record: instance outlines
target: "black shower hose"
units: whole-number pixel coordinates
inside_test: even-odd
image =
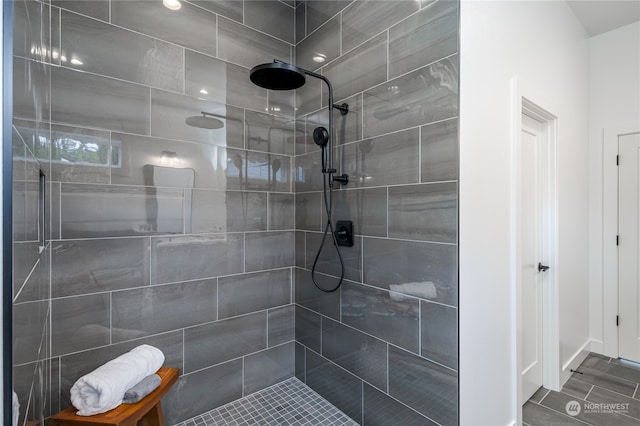
[[[321,242],[315,257],[311,272],[311,277],[314,285],[320,290],[327,293],[332,293],[338,290],[343,282],[345,269],[343,260],[336,238],[332,220],[333,194],[333,182],[329,182],[328,197],[327,194],[327,179],[331,180],[331,173],[326,173],[326,147],[322,147],[322,160],[323,182],[323,194],[325,210],[327,214],[327,221]],[[316,272],[316,268],[319,258],[324,246],[327,236],[330,231],[332,239],[337,252],[340,263],[341,269],[340,279],[335,287],[331,289],[326,289],[320,286],[316,280],[315,276]]]

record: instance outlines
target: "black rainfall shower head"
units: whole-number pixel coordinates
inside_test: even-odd
[[[306,79],[304,70],[288,63],[277,61],[273,61],[275,62],[258,65],[251,69],[250,74],[250,78],[253,83],[260,87],[272,90],[291,90],[299,88],[305,84]]]

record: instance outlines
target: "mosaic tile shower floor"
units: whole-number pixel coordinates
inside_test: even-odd
[[[180,423],[175,426],[231,426],[258,425],[273,426],[277,425],[340,426],[357,426],[358,424],[303,383],[294,377],[265,389],[232,402],[213,410]]]

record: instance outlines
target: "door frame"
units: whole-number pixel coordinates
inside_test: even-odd
[[[521,360],[522,346],[522,310],[519,271],[520,258],[518,220],[519,195],[517,190],[519,183],[519,168],[522,122],[522,113],[539,120],[543,124],[542,154],[547,166],[543,171],[544,187],[542,197],[546,212],[543,216],[544,239],[543,246],[550,268],[542,289],[543,317],[543,333],[542,339],[543,351],[543,386],[559,392],[561,376],[559,336],[559,297],[558,274],[559,270],[558,253],[558,217],[557,162],[558,138],[558,117],[551,112],[553,103],[540,96],[541,91],[535,89],[518,77],[513,77],[511,81],[512,96],[511,175],[510,195],[511,203],[511,257],[510,262],[513,315],[512,335],[515,348],[514,353],[516,404],[515,410],[517,419],[522,419],[523,394],[522,389],[522,364]]]
[[[619,282],[619,265],[618,248],[614,241],[618,233],[618,216],[619,212],[618,197],[619,184],[618,179],[618,167],[616,163],[616,157],[619,153],[618,136],[640,132],[640,122],[630,122],[604,128],[602,133],[603,189],[603,204],[602,273],[602,321],[603,333],[602,350],[605,355],[618,358],[619,354],[619,342],[618,329],[615,319],[618,314]]]

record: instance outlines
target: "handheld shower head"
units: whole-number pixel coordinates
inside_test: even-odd
[[[326,147],[329,141],[329,133],[327,129],[323,127],[318,127],[314,130],[313,135],[313,139],[316,144],[317,145],[322,148]]]

